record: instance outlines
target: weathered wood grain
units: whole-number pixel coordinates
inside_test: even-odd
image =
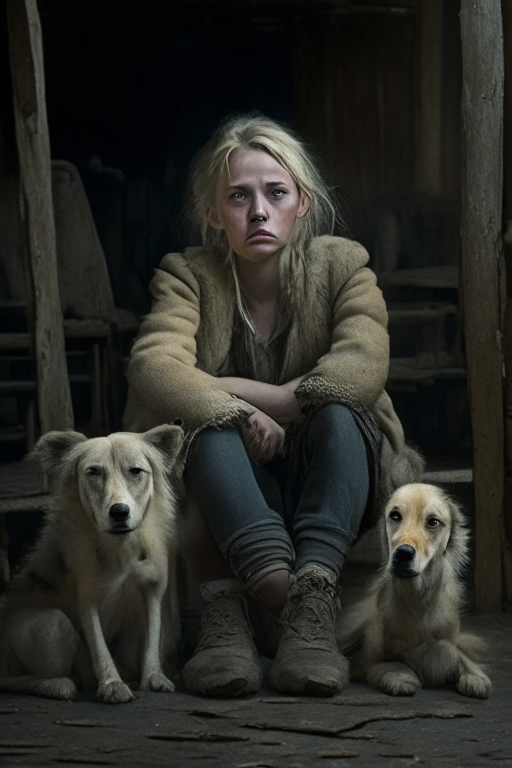
[[[416,193],[421,196],[440,196],[442,184],[441,161],[441,109],[442,63],[443,13],[443,0],[420,0],[417,7],[418,26],[417,77],[415,135],[415,183]]]
[[[62,319],[58,290],[55,232],[51,182],[50,150],[46,109],[41,27],[36,0],[7,0],[7,11],[11,68],[13,86],[16,135],[19,159],[22,200],[22,220],[27,231],[34,304],[34,350],[36,361],[38,411],[41,433],[56,429],[73,428],[73,416],[65,353]]]
[[[461,221],[462,249],[462,300],[464,312],[468,376],[474,448],[475,522],[475,605],[479,611],[496,611],[502,608],[501,524],[504,482],[503,363],[501,346],[503,269],[502,250],[503,91],[504,79],[501,0],[461,0],[461,23],[463,66],[463,183]]]

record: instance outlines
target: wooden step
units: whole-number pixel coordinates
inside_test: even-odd
[[[0,381],[0,395],[13,394],[20,394],[26,392],[35,392],[36,388],[36,380],[8,380],[6,381]],[[70,374],[69,379],[70,383],[90,383],[91,379],[90,375],[86,374]]]
[[[458,314],[458,305],[451,303],[434,302],[426,304],[415,303],[404,303],[399,305],[395,303],[388,305],[389,324],[416,324],[441,321],[445,319],[449,316],[454,316]]]
[[[458,271],[456,265],[440,265],[431,267],[403,269],[381,272],[377,276],[379,287],[408,287],[431,288],[445,288],[458,289]]]
[[[19,425],[16,425],[11,428],[0,428],[0,443],[25,442],[26,436],[26,432],[24,428]]]
[[[65,338],[85,338],[89,339],[98,338],[106,338],[110,335],[111,327],[109,323],[100,319],[91,319],[85,320],[69,319],[63,321],[63,326]],[[0,350],[19,349],[29,349],[31,344],[30,332],[20,332],[18,333],[0,333]]]
[[[417,356],[412,358],[391,358],[388,379],[388,384],[408,383],[417,385],[422,384],[430,384],[439,379],[464,379],[468,376],[459,356],[442,353],[421,353]]]

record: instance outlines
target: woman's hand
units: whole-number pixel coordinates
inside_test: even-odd
[[[245,424],[241,428],[241,434],[244,444],[249,455],[256,463],[263,465],[270,461],[277,454],[282,451],[284,444],[285,433],[283,428],[264,412],[257,410],[249,416]]]
[[[275,385],[243,378],[233,377],[218,377],[218,380],[226,391],[244,400],[267,414],[276,422],[281,425],[289,424],[299,417],[302,413],[300,406],[295,395],[295,391],[303,377],[298,378],[282,385]]]

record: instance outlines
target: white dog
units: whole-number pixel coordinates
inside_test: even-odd
[[[162,669],[162,662],[173,649],[180,629],[174,579],[174,546],[175,500],[167,478],[181,445],[183,432],[179,427],[164,425],[142,434],[118,433],[92,440],[76,432],[49,432],[36,445],[54,502],[48,514],[41,538],[5,597],[0,612],[0,689],[70,700],[77,691],[72,676],[88,687],[97,685],[97,698],[108,703],[129,702],[135,696],[120,676],[112,655],[128,676],[138,675],[142,690],[171,691],[175,688]]]
[[[468,535],[461,509],[440,489],[432,485],[408,484],[395,491],[388,502],[381,523],[382,540],[386,554],[384,566],[370,588],[370,595],[347,611],[346,621],[341,615],[338,642],[343,651],[360,644],[353,660],[353,676],[390,695],[413,695],[420,687],[441,687],[453,684],[461,694],[486,699],[491,689],[491,681],[474,660],[483,643],[475,636],[460,633],[460,612],[463,596],[461,576],[468,559]]]

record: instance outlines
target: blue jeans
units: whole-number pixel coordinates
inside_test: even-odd
[[[234,575],[245,584],[256,575],[274,564],[285,563],[298,572],[304,565],[315,564],[328,568],[339,577],[346,555],[357,535],[368,501],[370,484],[367,453],[364,439],[349,409],[342,405],[334,403],[323,406],[311,415],[293,451],[284,457],[277,457],[264,466],[257,465],[248,455],[238,431],[234,428],[219,430],[209,428],[199,434],[189,453],[185,474],[186,488],[208,522],[217,543]]]

